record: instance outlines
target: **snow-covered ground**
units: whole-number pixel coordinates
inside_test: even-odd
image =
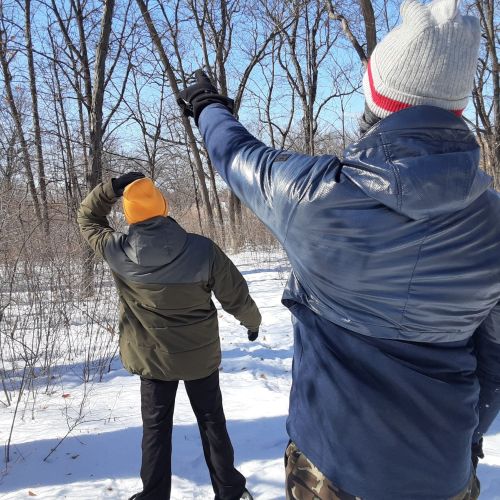
[[[26,415],[24,420],[17,422],[14,430],[11,462],[0,474],[0,499],[8,500],[36,497],[46,499],[60,498],[81,499],[125,499],[141,489],[139,476],[141,428],[138,377],[130,376],[116,360],[102,382],[85,386],[76,374],[78,370],[68,370],[59,383],[60,390],[50,395],[38,395],[33,421]],[[260,267],[243,263],[249,259],[236,259],[249,284],[251,291],[263,314],[263,326],[258,340],[253,343],[247,341],[246,332],[233,318],[221,311],[219,318],[223,349],[221,384],[229,432],[234,445],[237,467],[247,478],[249,488],[257,499],[284,499],[283,453],[287,440],[285,425],[290,385],[293,341],[289,314],[280,302],[283,280],[282,262],[277,260]],[[178,392],[174,417],[172,498],[176,500],[214,498],[203,457],[197,426],[182,384]],[[500,421],[497,420],[485,443],[486,457],[479,469],[483,489],[482,500],[500,500]],[[6,442],[13,413],[13,407],[0,410],[0,443]],[[51,454],[68,431],[68,422],[74,422],[73,413],[77,412],[83,399],[84,412],[82,420]]]

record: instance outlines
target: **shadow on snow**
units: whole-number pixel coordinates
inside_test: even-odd
[[[0,483],[3,493],[32,488],[57,485],[66,486],[76,482],[139,477],[140,461],[141,427],[131,428],[97,434],[77,435],[67,438],[52,455],[47,464],[42,460],[59,441],[55,439],[46,439],[13,445],[13,464],[7,474]],[[235,458],[237,466],[252,460],[282,460],[284,449],[288,440],[285,429],[286,416],[280,416],[253,420],[228,420],[228,428],[235,450]],[[211,484],[204,460],[197,424],[174,425],[173,438],[172,471],[173,475],[190,481],[199,486],[207,486]],[[477,472],[482,484],[481,500],[498,500],[500,489],[500,468],[481,464]],[[251,474],[248,479],[251,487],[253,482]],[[256,479],[254,484],[260,484],[262,480]]]
[[[12,445],[12,464],[0,484],[0,490],[4,493],[43,486],[66,485],[78,482],[125,478],[138,478],[140,467],[140,450],[142,430],[139,426],[131,428],[97,434],[82,434],[68,437],[51,456],[46,463],[42,459],[58,444],[58,439],[45,439]],[[228,428],[235,450],[235,461],[237,465],[251,460],[281,460],[288,440],[285,428],[286,416],[279,416],[254,420],[227,420]],[[201,486],[210,485],[210,480],[204,460],[197,424],[183,425],[174,425],[173,437],[172,474]],[[250,475],[249,484],[253,482]]]

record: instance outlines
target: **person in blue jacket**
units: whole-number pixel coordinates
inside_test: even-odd
[[[479,487],[474,470],[481,452],[481,439],[500,410],[500,196],[490,187],[492,179],[479,168],[480,151],[474,136],[461,117],[472,88],[480,40],[479,20],[460,14],[457,0],[434,0],[430,5],[408,0],[401,6],[402,22],[375,47],[364,77],[365,112],[362,121],[363,135],[338,158],[330,155],[312,156],[269,148],[250,134],[232,115],[232,100],[219,95],[205,74],[197,72],[197,82],[180,93],[179,105],[197,122],[212,163],[235,194],[272,230],[287,252],[292,269],[282,300],[292,313],[294,336],[293,376],[287,430],[291,441],[286,451],[287,499],[437,500],[478,498]]]

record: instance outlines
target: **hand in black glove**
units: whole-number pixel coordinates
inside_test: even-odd
[[[247,334],[248,336],[248,340],[252,342],[256,340],[258,338],[259,330],[260,329],[258,329],[253,331],[249,330],[248,330]]]
[[[196,83],[188,87],[180,92],[177,101],[182,110],[184,115],[189,117],[193,117],[197,126],[199,117],[203,109],[210,104],[219,103],[227,107],[232,114],[234,107],[234,100],[220,95],[212,84],[210,80],[203,70],[200,69],[195,72]]]
[[[484,454],[482,446],[483,442],[482,438],[476,443],[472,443],[471,454],[474,471],[474,477],[472,485],[472,490],[470,498],[478,499],[480,495],[481,489],[480,482],[476,474],[477,472],[477,468],[480,458],[484,458]]]
[[[483,442],[483,439],[481,438],[478,443],[473,443],[471,448],[472,460],[474,467],[475,471],[477,469],[478,463],[480,458],[484,458],[484,454],[482,446]]]
[[[137,180],[145,177],[145,175],[139,172],[129,172],[117,178],[112,178],[112,185],[116,196],[119,197],[123,195],[124,190],[126,186]]]

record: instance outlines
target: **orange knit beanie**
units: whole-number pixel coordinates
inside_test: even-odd
[[[168,202],[159,189],[154,184],[152,180],[148,178],[142,178],[133,182],[125,187],[123,195],[123,207],[126,220],[128,224],[133,224],[142,222],[148,219],[160,216],[167,217],[169,209]]]

